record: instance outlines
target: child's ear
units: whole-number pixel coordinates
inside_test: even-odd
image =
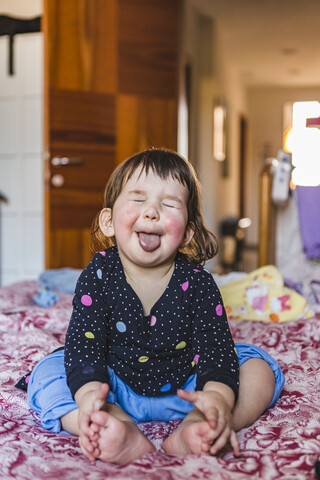
[[[105,236],[108,237],[113,237],[114,235],[114,231],[112,223],[112,213],[110,208],[105,208],[100,212],[99,219],[99,225],[100,229]]]
[[[194,232],[193,228],[189,225],[190,226],[187,226],[184,236],[184,238],[180,246],[182,248],[188,245],[193,237],[194,233]]]

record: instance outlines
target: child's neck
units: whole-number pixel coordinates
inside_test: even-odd
[[[142,304],[144,315],[149,315],[152,307],[162,295],[166,288],[173,274],[175,262],[171,262],[171,263],[152,268],[141,267],[134,265],[123,265],[124,271],[128,282],[139,298]]]

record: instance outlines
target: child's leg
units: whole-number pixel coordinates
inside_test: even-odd
[[[79,436],[78,419],[79,410],[67,385],[64,368],[64,354],[61,350],[46,357],[37,364],[31,373],[28,385],[28,403],[40,417],[42,427],[56,433],[63,431]],[[90,453],[93,458],[100,458],[106,461],[114,461],[118,463],[126,463],[146,453],[154,450],[153,446],[145,437],[132,419],[122,410],[118,406],[106,402],[110,390],[104,385],[102,393],[96,395],[106,403],[106,412],[95,412],[92,425],[92,449]],[[110,457],[110,443],[114,448],[115,444],[123,454],[117,453],[115,449]],[[107,401],[114,401],[111,394]],[[128,447],[129,442],[134,449]],[[82,440],[79,438],[80,446]]]
[[[232,413],[233,413],[233,425],[236,432],[249,426],[253,423],[263,414],[270,404],[273,398],[275,390],[275,377],[272,369],[267,362],[260,358],[251,358],[241,365],[240,370],[240,381],[239,396]]]
[[[78,419],[78,414],[79,410],[75,409],[60,418],[62,431],[63,430],[73,435],[78,436],[79,436]]]
[[[271,367],[266,361],[261,358],[250,358],[240,366],[240,381],[239,396],[233,411],[233,427],[236,432],[250,425],[260,417],[270,404],[274,396],[275,390],[275,375]],[[210,444],[206,445],[206,439],[210,437],[209,432],[210,428],[204,415],[196,407],[187,415],[176,431],[165,440],[163,447],[167,453],[183,455],[189,453],[198,454],[202,454],[209,450]]]

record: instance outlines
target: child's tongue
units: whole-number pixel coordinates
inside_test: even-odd
[[[139,243],[142,249],[148,252],[152,252],[160,246],[160,236],[155,234],[141,233],[138,234],[139,239]]]

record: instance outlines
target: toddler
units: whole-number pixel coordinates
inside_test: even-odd
[[[235,432],[251,424],[278,399],[284,382],[284,377],[276,361],[260,348],[245,344],[234,345],[220,293],[211,274],[201,266],[217,252],[216,239],[205,225],[201,211],[200,187],[192,165],[176,153],[165,149],[149,149],[131,157],[116,168],[106,187],[103,207],[93,226],[93,243],[97,253],[79,277],[73,302],[73,311],[66,337],[65,348],[55,352],[38,363],[31,374],[28,386],[29,403],[40,416],[43,427],[56,432],[63,430],[78,436],[81,449],[87,458],[122,464],[128,463],[147,453],[154,451],[154,447],[137,426],[138,421],[183,419],[179,426],[163,443],[164,452],[177,455],[194,454],[214,455],[229,442],[235,455],[239,455],[239,445]]]

